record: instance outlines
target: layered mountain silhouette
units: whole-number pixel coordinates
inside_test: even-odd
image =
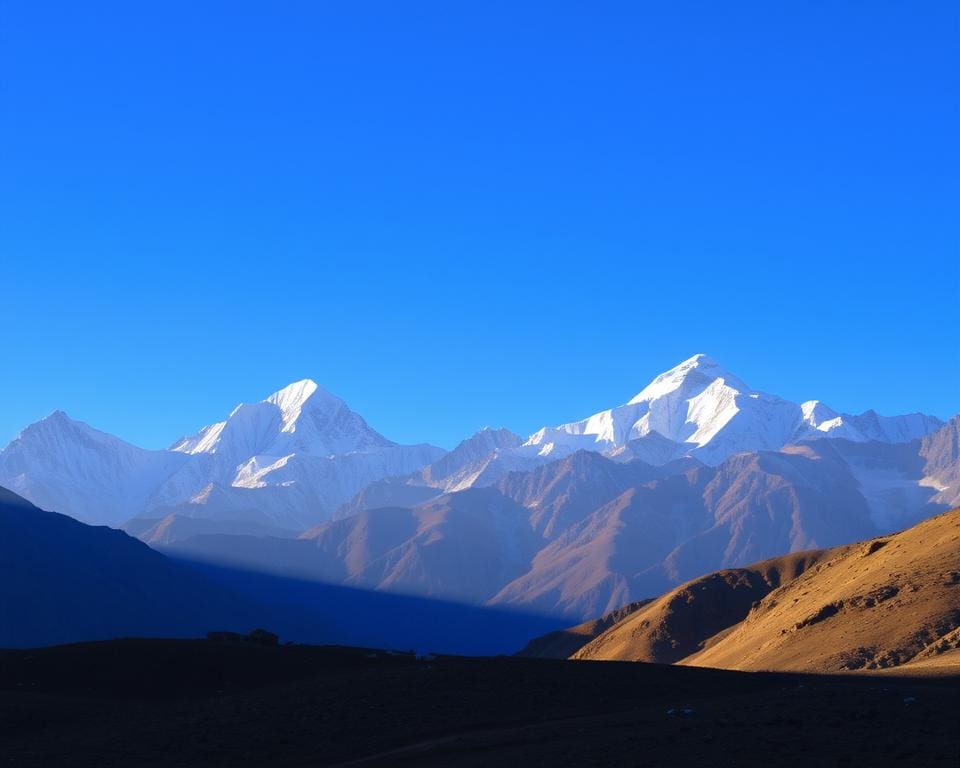
[[[796,553],[739,568],[714,572],[681,585],[653,601],[627,606],[613,615],[533,640],[521,655],[596,660],[630,660],[747,670],[787,670],[829,672],[897,667],[960,669],[960,508],[932,517],[900,533],[840,547]]]
[[[622,463],[635,459],[658,466],[688,456],[713,467],[739,451],[779,450],[789,443],[836,436],[858,442],[900,443],[923,437],[943,425],[937,418],[920,414],[884,418],[871,410],[859,415],[840,414],[817,400],[797,404],[755,390],[706,355],[696,355],[656,378],[627,403],[574,423],[540,429],[526,440],[506,430],[482,430],[448,453],[431,445],[398,446],[372,428],[342,400],[308,379],[292,383],[258,403],[239,405],[224,419],[176,441],[168,451],[146,451],[57,412],[27,428],[0,453],[0,483],[42,507],[56,509],[86,522],[116,526],[132,518],[151,520],[154,526],[170,515],[221,522],[224,533],[245,527],[255,535],[270,529],[279,536],[376,506],[409,505],[443,493],[496,484],[509,472],[527,471],[580,450],[595,451]]]
[[[897,530],[945,509],[953,491],[945,485],[960,459],[949,436],[957,430],[957,418],[926,440],[902,444],[823,439],[771,451],[735,454],[717,466],[704,466],[692,457],[656,467],[637,460],[623,463],[583,450],[530,471],[506,474],[497,484],[448,493],[408,505],[366,509],[305,531],[298,539],[208,534],[156,543],[165,550],[187,558],[316,581],[465,601],[569,618],[588,618],[663,592],[705,572],[744,565],[784,553],[838,545]]]
[[[492,443],[491,434],[480,433],[464,441],[446,457],[405,478],[393,478],[374,483],[337,511],[338,518],[378,506],[408,505],[442,493],[498,483],[509,472],[527,471],[580,451],[595,452],[619,462],[639,461],[660,466],[685,458],[716,466],[735,453],[781,449],[792,444],[836,437],[852,442],[902,444],[927,436],[944,425],[938,418],[920,414],[884,418],[872,410],[858,415],[840,414],[816,399],[798,404],[754,390],[706,355],[696,355],[655,379],[626,405],[600,412],[581,421],[539,430],[525,441],[505,430],[496,431],[497,441],[486,454],[479,455],[476,447]]]
[[[177,564],[124,533],[104,527],[89,527],[67,516],[41,510],[10,491],[0,488],[0,567],[4,573],[0,585],[0,647],[27,646],[126,636],[200,636],[215,628],[250,630],[258,619],[255,606],[231,590],[199,576],[193,570]]]
[[[525,440],[507,429],[483,429],[448,452],[428,445],[400,446],[381,436],[341,400],[307,379],[287,386],[259,403],[237,406],[227,418],[176,442],[168,451],[146,451],[57,413],[27,428],[0,455],[0,482],[42,507],[63,510],[84,521],[117,525],[161,551],[210,566],[357,589],[372,590],[584,620],[663,592],[701,574],[802,550],[835,546],[901,529],[960,502],[959,418],[946,423],[922,414],[894,417],[839,414],[816,400],[798,404],[756,391],[705,355],[696,355],[655,379],[626,404],[573,423],[540,430]]]

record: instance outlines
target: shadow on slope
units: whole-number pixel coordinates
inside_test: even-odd
[[[119,530],[85,524],[61,514],[41,510],[10,491],[0,488],[0,647],[22,647],[125,636],[195,637],[216,626],[250,629],[258,619],[258,609],[239,594],[182,567]]]
[[[261,624],[280,634],[281,638],[298,642],[347,645],[467,655],[492,655],[514,653],[532,638],[565,626],[564,618],[510,610],[469,605],[422,597],[360,589],[181,559],[174,561],[207,580],[242,595],[260,607]]]
[[[104,527],[86,525],[67,516],[41,510],[14,493],[0,488],[0,647],[24,647],[123,637],[197,637],[217,628],[245,632],[259,625],[279,633],[284,640],[329,644],[335,643],[469,654],[512,653],[532,637],[562,626],[563,621],[521,613],[330,585],[245,571],[241,568],[207,566],[169,558],[123,532]]]

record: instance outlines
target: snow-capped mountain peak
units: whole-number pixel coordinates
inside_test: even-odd
[[[238,462],[244,458],[260,455],[280,457],[293,453],[315,456],[330,456],[393,446],[394,444],[375,431],[341,399],[322,388],[310,379],[303,379],[278,390],[259,403],[238,405],[226,420],[206,427],[195,436],[179,440],[170,450],[194,454],[201,453],[216,454]]]
[[[540,445],[540,454],[556,456],[578,449],[609,451],[654,433],[680,444],[688,444],[692,448],[706,446],[741,410],[743,401],[758,395],[740,379],[727,371],[707,355],[697,354],[657,377],[626,404],[596,414],[581,421],[540,430],[528,439],[527,446]]]
[[[800,405],[803,422],[813,429],[825,433],[838,430],[843,424],[843,417],[831,408],[818,400],[809,400]],[[833,436],[846,437],[842,434],[834,434]]]
[[[625,405],[597,413],[583,420],[540,430],[524,443],[528,450],[536,447],[540,454],[555,457],[580,449],[609,453],[655,433],[677,444],[676,455],[694,454],[707,463],[718,463],[731,454],[743,451],[776,450],[791,442],[827,436],[856,440],[909,441],[937,429],[941,423],[937,418],[919,415],[881,417],[870,411],[858,416],[837,413],[819,401],[811,400],[800,405],[753,389],[708,355],[697,354],[658,376]]]
[[[267,397],[263,402],[275,405],[281,412],[283,423],[283,431],[295,431],[297,421],[303,412],[316,409],[331,410],[345,406],[344,401],[320,387],[313,379],[304,379],[290,384]]]
[[[382,477],[407,475],[440,458],[446,452],[431,445],[397,445],[374,430],[342,400],[307,378],[286,386],[261,401],[237,405],[226,418],[178,441],[166,451],[146,451],[74,420],[59,411],[30,426],[0,454],[0,483],[39,503],[90,521],[112,524],[162,508],[189,515],[244,515],[255,509],[262,519],[285,529],[316,524],[365,485]],[[226,491],[219,493],[214,506],[197,494],[212,483]],[[249,492],[262,489],[253,502]]]
[[[745,394],[753,392],[744,382],[723,368],[717,361],[705,354],[701,353],[691,357],[658,376],[631,400],[628,405],[656,400],[679,390],[689,394],[696,390],[702,390],[718,379],[723,380],[730,388]]]

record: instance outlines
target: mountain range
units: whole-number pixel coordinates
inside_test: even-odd
[[[688,457],[659,467],[635,460],[623,464],[594,452],[580,451],[532,470],[505,474],[496,484],[447,493],[407,505],[365,509],[306,531],[297,539],[206,533],[151,542],[163,551],[194,560],[364,588],[430,596],[572,618],[587,618],[663,592],[706,571],[734,567],[788,552],[843,544],[905,527],[957,503],[956,487],[938,491],[938,485],[960,462],[955,440],[960,424],[957,417],[928,438],[903,444],[859,443],[841,439],[818,440],[771,451],[736,454],[714,468]]]
[[[166,451],[146,451],[57,413],[28,427],[0,455],[0,483],[42,507],[58,509],[88,522],[118,525],[160,551],[200,563],[348,587],[407,594],[582,620],[661,593],[703,573],[810,548],[831,547],[904,528],[960,502],[960,422],[920,414],[892,417],[840,414],[815,400],[797,404],[753,390],[706,355],[696,355],[656,378],[628,403],[571,424],[542,429],[525,439],[505,429],[483,429],[448,452],[428,445],[402,446],[385,439],[342,401],[305,379],[255,404],[237,406],[227,418],[175,443]]]
[[[401,446],[374,430],[342,400],[308,379],[292,383],[258,403],[236,405],[227,418],[177,440],[168,450],[144,450],[57,412],[25,428],[0,454],[0,484],[38,504],[95,524],[118,525],[134,517],[160,519],[170,514],[249,525],[252,531],[298,532],[331,518],[343,504],[346,512],[375,503],[380,506],[426,498],[428,491],[408,491],[402,484],[437,489],[437,493],[494,484],[508,472],[531,469],[583,449],[598,452],[620,462],[636,459],[659,465],[687,456],[712,466],[740,451],[777,450],[788,444],[823,437],[841,437],[851,441],[908,442],[937,430],[943,422],[924,413],[883,418],[871,410],[859,415],[839,414],[817,400],[796,404],[754,390],[702,353],[657,377],[625,405],[599,412],[582,421],[539,430],[525,440],[507,430],[482,430],[449,452],[427,444]],[[364,490],[371,500],[356,502],[353,496]],[[380,479],[391,480],[381,488],[369,487]]]
[[[539,446],[542,453],[570,452],[577,449],[614,451],[642,441],[636,450],[643,451],[642,442],[652,434],[673,444],[673,455],[694,455],[706,464],[717,464],[736,452],[778,449],[790,443],[827,436],[857,441],[905,442],[925,435],[943,424],[938,418],[916,413],[904,416],[883,417],[871,410],[859,415],[840,414],[816,399],[796,404],[775,396],[754,390],[707,355],[698,354],[657,377],[625,405],[600,412],[580,421],[540,430],[529,438],[526,445]]]

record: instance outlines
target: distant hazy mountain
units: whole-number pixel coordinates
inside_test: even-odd
[[[624,464],[615,462],[595,453],[582,451],[527,472],[512,472],[503,477],[496,486],[498,490],[530,511],[530,523],[543,538],[551,540],[601,505],[630,489],[660,479],[678,475],[702,465],[694,459],[681,459],[663,466],[653,466],[637,460]]]
[[[490,602],[582,616],[598,615],[632,601],[651,596],[708,570],[739,565],[782,553],[854,540],[877,532],[867,504],[843,463],[796,453],[761,452],[732,457],[716,468],[705,467],[629,489],[574,521],[540,551],[526,574],[501,590]]]
[[[413,506],[443,493],[492,485],[508,472],[534,468],[548,461],[531,451],[521,449],[524,439],[506,429],[492,429],[486,428],[459,443],[450,453],[406,477],[388,478],[369,484],[352,499],[338,509],[335,518],[341,518],[366,510],[389,506]]]
[[[139,448],[70,418],[60,410],[23,430],[0,454],[0,484],[45,509],[60,509],[83,522],[117,524],[143,509],[157,488],[188,461],[188,456],[167,451],[150,451]]]
[[[171,514],[210,520],[245,521],[258,528],[302,530],[329,517],[333,510],[370,482],[389,476],[406,475],[445,454],[443,450],[429,445],[402,446],[385,439],[340,400],[307,379],[290,385],[257,404],[237,406],[226,420],[206,427],[192,437],[182,438],[168,451],[146,451],[71,419],[59,411],[27,428],[0,453],[0,483],[42,506],[55,508],[87,522],[117,525],[133,516],[161,519]]]
[[[954,417],[942,428],[924,437],[921,441],[919,453],[924,462],[925,485],[933,487],[938,493],[934,498],[936,502],[950,506],[960,505],[960,415]]]

